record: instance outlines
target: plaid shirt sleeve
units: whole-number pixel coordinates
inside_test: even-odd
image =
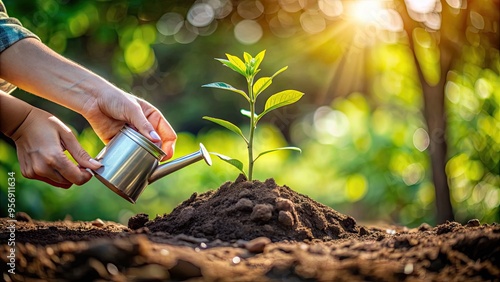
[[[24,38],[31,37],[35,38],[39,40],[37,36],[22,26],[18,19],[9,17],[7,13],[6,9],[2,1],[0,0],[0,57],[2,52],[13,44],[20,40]],[[5,81],[0,78],[0,90],[9,93],[15,89],[15,86]]]

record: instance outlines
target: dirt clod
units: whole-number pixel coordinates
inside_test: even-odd
[[[128,227],[133,230],[136,230],[144,226],[145,223],[149,221],[149,217],[148,215],[144,213],[140,213],[130,218],[128,222]]]
[[[236,203],[235,208],[236,210],[243,211],[252,211],[254,207],[254,204],[250,199],[246,198],[242,198]]]
[[[91,222],[92,225],[98,227],[103,227],[105,224],[103,220],[102,222],[102,220],[98,218],[98,219],[95,220]]]
[[[271,243],[271,241],[269,238],[265,237],[259,237],[250,241],[245,244],[245,248],[250,252],[255,253],[260,253],[264,250],[265,246]]]
[[[17,212],[15,217],[17,221],[26,222],[32,222],[32,219],[27,213],[23,212]]]
[[[285,226],[290,227],[292,227],[294,224],[294,219],[291,213],[288,211],[281,210],[280,212],[279,210],[278,221]]]
[[[480,226],[480,221],[477,219],[472,219],[468,221],[467,224],[468,227],[475,227]]]
[[[265,222],[269,221],[272,217],[273,206],[269,204],[258,204],[254,206],[251,216],[250,216],[253,221],[260,221]]]

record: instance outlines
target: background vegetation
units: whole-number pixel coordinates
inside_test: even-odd
[[[270,90],[295,89],[307,93],[299,103],[269,114],[257,132],[257,150],[290,145],[299,146],[304,153],[284,152],[266,155],[255,168],[255,179],[274,178],[278,182],[362,221],[380,221],[417,227],[422,222],[437,223],[435,200],[434,159],[429,158],[439,146],[432,145],[436,140],[445,145],[443,168],[456,221],[478,218],[483,222],[498,222],[500,218],[500,73],[498,1],[474,1],[477,5],[462,1],[353,1],[323,0],[305,1],[283,0],[239,1],[217,0],[197,1],[135,0],[131,1],[3,0],[10,15],[17,18],[51,48],[96,72],[120,87],[148,100],[160,109],[179,133],[175,157],[191,153],[202,141],[209,150],[243,159],[246,151],[236,135],[218,128],[200,117],[214,115],[244,126],[247,121],[238,113],[244,102],[235,95],[226,95],[200,86],[213,81],[226,81],[241,89],[245,82],[212,58],[224,57],[224,52],[240,56],[245,51],[253,55],[266,48],[266,59],[261,66],[262,74],[270,74],[286,64],[289,69],[274,80]],[[152,216],[169,212],[193,193],[217,188],[226,181],[233,181],[239,172],[216,158],[212,168],[200,162],[166,177],[150,186],[133,206],[117,196],[95,179],[80,187],[64,190],[21,177],[15,149],[5,136],[0,142],[0,174],[3,179],[11,170],[17,173],[16,210],[26,212],[36,219],[55,220],[70,216],[76,220],[108,219],[125,223],[134,213],[145,212]],[[82,145],[93,157],[104,146],[82,117],[68,110],[17,89],[13,94],[41,108],[48,110],[74,128]],[[438,118],[447,123],[442,132],[429,129],[429,113],[439,113],[441,107],[433,101],[430,106],[424,93],[441,82],[442,112]],[[6,179],[2,181],[0,193],[3,208],[6,203]],[[455,17],[444,21],[446,10]],[[449,68],[443,64],[442,58],[449,58]]]

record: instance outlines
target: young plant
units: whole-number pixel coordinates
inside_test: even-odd
[[[240,113],[250,119],[250,125],[248,135],[244,135],[242,131],[239,127],[228,121],[212,117],[205,116],[202,118],[211,121],[235,133],[241,137],[247,145],[248,151],[248,176],[243,169],[243,162],[214,152],[219,158],[235,167],[246,176],[248,180],[252,181],[253,170],[254,164],[258,158],[269,153],[280,150],[295,150],[301,152],[300,148],[294,147],[285,147],[277,148],[261,152],[254,158],[254,135],[257,124],[262,118],[266,114],[278,108],[297,102],[304,94],[296,90],[286,90],[273,94],[266,101],[263,112],[256,114],[256,101],[260,94],[270,86],[274,78],[288,68],[287,66],[280,69],[270,77],[261,77],[254,82],[256,75],[260,70],[259,67],[265,56],[265,50],[254,57],[244,51],[243,60],[230,54],[226,54],[227,59],[216,59],[229,68],[245,77],[247,84],[247,92],[235,88],[229,84],[224,82],[216,82],[204,85],[202,86],[226,90],[239,94],[246,99],[249,105],[249,110],[241,109]]]

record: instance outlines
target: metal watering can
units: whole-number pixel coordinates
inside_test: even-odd
[[[202,159],[211,167],[212,162],[209,154],[201,142],[200,145],[200,150],[180,158],[161,164],[159,162],[166,154],[158,147],[148,139],[130,127],[125,125],[120,131],[100,152],[95,159],[104,165],[93,172],[96,178],[118,195],[134,204],[147,185],[169,174],[196,162]]]

